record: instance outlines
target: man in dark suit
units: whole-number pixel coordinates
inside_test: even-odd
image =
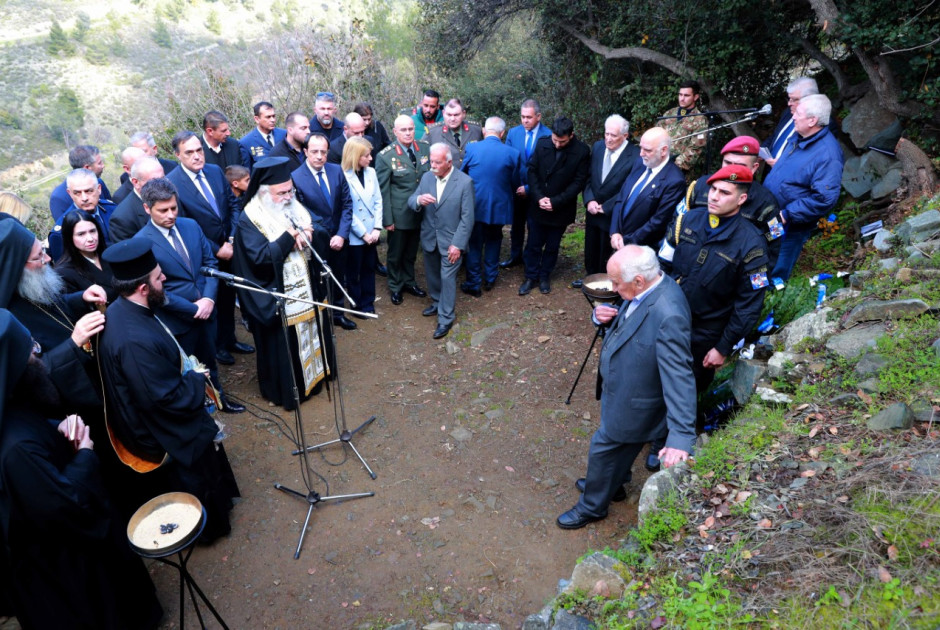
[[[73,171],[77,169],[86,169],[94,173],[100,187],[99,198],[106,200],[111,200],[111,194],[106,185],[100,177],[104,168],[103,160],[98,147],[90,145],[79,145],[69,151],[69,163]],[[64,179],[52,192],[50,196],[50,210],[54,221],[58,221],[69,209],[73,202],[67,190],[67,184]]]
[[[657,248],[665,234],[666,228],[685,190],[685,175],[670,159],[671,140],[667,131],[660,127],[654,127],[644,133],[640,141],[640,161],[635,163],[616,198],[609,203],[611,214],[610,242],[613,249],[617,250],[630,243]]]
[[[401,115],[394,121],[393,132],[397,140],[379,154],[376,166],[376,173],[382,193],[383,203],[383,225],[388,234],[387,266],[390,297],[393,305],[400,305],[403,301],[403,290],[419,298],[428,296],[426,292],[417,285],[414,268],[419,246],[421,216],[408,208],[408,199],[417,187],[422,176],[429,169],[429,151],[427,143],[415,141],[415,124],[413,119],[406,115]]]
[[[652,248],[628,245],[616,252],[607,264],[607,272],[615,289],[624,300],[620,308],[604,305],[595,307],[593,318],[599,325],[609,326],[601,351],[598,384],[601,412],[600,426],[591,439],[586,477],[577,481],[575,486],[583,492],[576,506],[558,517],[557,524],[564,529],[577,529],[607,516],[610,501],[621,501],[627,497],[622,485],[630,481],[632,465],[645,444],[668,433],[667,445],[658,453],[664,466],[669,467],[692,455],[695,438],[695,393],[690,346],[691,314],[683,293],[674,281],[660,271],[656,255]]]
[[[606,264],[613,252],[610,241],[611,208],[603,206],[618,194],[625,180],[639,157],[639,149],[628,142],[629,122],[619,115],[615,114],[606,119],[604,140],[596,142],[592,149],[590,176],[582,196],[586,209],[586,219],[584,253],[585,274],[590,275],[605,272]],[[571,284],[576,288],[583,286],[580,279]]]
[[[345,117],[342,135],[330,140],[330,148],[327,160],[331,163],[341,165],[343,151],[347,140],[352,137],[364,137],[373,145],[373,138],[365,136],[366,123],[362,116],[355,112],[351,112]]]
[[[66,214],[74,210],[81,210],[95,217],[101,225],[101,237],[109,246],[110,242],[109,222],[116,206],[109,200],[101,198],[101,186],[98,179],[93,172],[87,169],[75,169],[66,178],[68,196],[72,199],[72,203],[57,220],[48,238],[48,252],[53,260],[58,260],[63,252],[61,229],[62,221]]]
[[[497,278],[503,226],[510,223],[512,219],[514,197],[521,182],[522,159],[519,151],[502,143],[501,139],[505,132],[506,122],[496,116],[487,119],[484,128],[484,140],[468,146],[461,170],[469,175],[474,182],[475,198],[475,220],[466,255],[466,280],[461,286],[462,292],[475,297],[481,297],[481,274],[483,290],[491,290]]]
[[[240,139],[239,143],[243,158],[242,163],[251,168],[254,163],[268,155],[269,151],[286,136],[286,131],[276,127],[276,114],[273,104],[262,100],[254,105],[253,110],[256,127]]]
[[[430,171],[424,174],[416,190],[408,200],[409,207],[416,212],[423,211],[421,230],[421,245],[424,252],[425,270],[429,290],[433,303],[421,313],[426,317],[437,315],[437,326],[433,334],[433,339],[440,339],[448,334],[455,319],[456,279],[460,266],[460,258],[467,245],[474,222],[474,185],[469,176],[454,167],[452,150],[447,144],[437,143],[430,147]]]
[[[285,120],[287,134],[283,140],[277,144],[269,153],[269,157],[287,157],[292,171],[303,164],[304,160],[303,145],[309,133],[309,119],[304,114],[295,111],[288,114]]]
[[[459,99],[453,98],[448,101],[443,110],[444,114],[442,123],[431,126],[425,139],[431,144],[444,143],[450,146],[454,160],[454,166],[459,169],[461,165],[466,148],[470,143],[482,140],[483,136],[480,124],[466,120],[466,110]]]
[[[332,142],[336,140],[342,135],[344,127],[344,123],[335,117],[336,112],[335,97],[331,92],[317,92],[314,108],[314,116],[310,120],[310,131],[322,133]]]
[[[111,200],[116,205],[120,205],[123,200],[133,191],[133,185],[130,179],[129,175],[131,168],[136,161],[147,154],[141,149],[137,147],[129,146],[122,151],[121,156],[122,170],[121,181],[121,185],[113,194]]]
[[[245,410],[245,406],[229,401],[223,392],[219,378],[216,357],[216,319],[214,310],[219,280],[199,274],[200,267],[218,268],[218,263],[212,252],[212,247],[197,223],[191,219],[178,217],[177,195],[175,186],[166,178],[155,178],[141,188],[142,203],[150,219],[136,236],[149,239],[153,244],[152,251],[165,276],[166,301],[158,310],[161,322],[170,330],[186,354],[195,356],[209,371],[209,378],[220,393],[221,411],[228,413],[239,413]]]
[[[140,194],[141,188],[150,180],[164,177],[165,173],[159,159],[146,155],[136,160],[130,170],[130,181],[133,187],[132,191],[117,207],[112,214],[109,227],[112,245],[123,240],[133,237],[149,220],[149,216],[144,209]]]
[[[340,166],[326,162],[330,143],[326,136],[320,133],[310,133],[304,147],[307,162],[292,172],[291,177],[295,187],[297,200],[311,212],[314,225],[314,246],[317,240],[328,240],[327,261],[340,285],[345,285],[346,247],[352,220],[352,200],[345,176]],[[333,322],[346,330],[354,330],[358,325],[339,311],[334,311]],[[332,299],[334,305],[343,306],[344,297],[339,287],[333,287]]]
[[[561,240],[565,230],[575,219],[577,207],[577,197],[584,187],[589,175],[590,149],[574,136],[572,121],[563,115],[554,120],[551,137],[538,140],[529,163],[528,174],[530,206],[528,221],[528,241],[523,253],[526,280],[519,287],[518,295],[527,295],[537,284],[542,294],[551,293],[550,276],[556,264]]]
[[[202,124],[203,132],[201,139],[206,163],[216,165],[224,171],[230,165],[241,165],[247,168],[249,164],[242,153],[238,141],[230,139],[231,133],[228,118],[219,111],[211,110],[205,114]]]
[[[130,145],[141,149],[148,155],[157,159],[163,167],[164,173],[169,173],[178,166],[177,162],[173,160],[160,157],[158,147],[152,133],[145,131],[140,131],[130,135]],[[126,173],[122,173],[121,178],[122,182],[126,177],[130,176]]]
[[[500,262],[500,268],[508,268],[522,263],[522,254],[524,250],[526,227],[529,207],[528,162],[539,138],[551,136],[551,130],[541,124],[541,115],[539,103],[534,99],[527,99],[522,103],[520,112],[521,124],[510,129],[507,134],[506,144],[522,153],[521,185],[517,188],[510,234],[510,255],[507,260]]]
[[[180,131],[172,139],[173,149],[181,165],[166,176],[177,189],[180,214],[197,222],[212,245],[221,270],[228,272],[233,253],[232,244],[235,218],[232,211],[233,203],[231,189],[221,169],[214,165],[205,163],[204,152],[200,138],[193,131]],[[231,353],[253,353],[254,347],[237,341],[235,334],[234,317],[235,293],[231,287],[223,285],[219,287],[216,303],[218,323],[217,348],[217,361],[227,366],[235,363]]]
[[[799,77],[791,82],[786,89],[788,100],[788,108],[781,117],[775,130],[763,143],[762,147],[766,150],[766,154],[761,154],[768,166],[772,167],[780,157],[788,141],[795,132],[792,117],[801,99],[805,96],[819,93],[818,86],[814,78],[808,77]]]

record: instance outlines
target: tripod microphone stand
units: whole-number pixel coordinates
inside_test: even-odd
[[[759,116],[772,114],[772,107],[767,103],[761,108],[749,108],[733,110],[712,111],[689,114],[683,117],[693,117],[702,116],[707,119],[707,124],[711,125],[716,117],[725,114],[746,114],[740,119],[713,126],[673,139],[676,142],[706,133],[706,144],[705,173],[711,173],[710,165],[712,154],[712,133],[720,129],[755,120]],[[657,120],[670,120],[682,117],[676,115],[657,118]]]
[[[273,484],[276,489],[306,500],[308,507],[305,519],[294,555],[294,559],[299,559],[305,536],[313,511],[317,504],[326,501],[361,498],[375,496],[374,492],[369,492],[324,496],[313,490],[311,476],[312,470],[308,461],[305,436],[300,409],[300,399],[288,331],[289,327],[286,306],[287,300],[297,301],[317,306],[315,313],[318,329],[318,334],[322,335],[319,306],[345,311],[348,310],[319,302],[292,297],[285,294],[266,290],[242,278],[233,276],[225,279],[229,285],[244,290],[265,294],[274,299],[281,319],[282,335],[289,362],[294,409],[296,438],[295,444],[300,448],[301,459],[301,476],[307,490],[306,494],[286,487],[278,483]],[[323,343],[321,338],[321,348]]]
[[[353,436],[374,422],[378,416],[373,415],[352,431],[348,430],[346,422],[344,400],[341,382],[341,372],[337,369],[335,373],[336,397],[332,398],[334,406],[334,421],[338,434],[338,438],[315,445],[309,446],[302,445],[298,450],[293,451],[291,455],[300,455],[338,443],[349,447],[365,468],[371,479],[375,480],[377,476],[369,466],[352,441]],[[351,305],[355,306],[355,303],[335,276],[329,264],[324,260],[306,237],[305,233],[300,229],[302,237],[315,257],[322,267],[321,277],[326,279],[328,303],[333,304],[333,287],[337,286]],[[336,356],[336,337],[331,318],[329,332],[333,342],[333,355]],[[328,378],[326,385],[328,397],[331,391]],[[367,314],[373,317],[378,317],[374,314]],[[324,330],[324,335],[328,333]]]

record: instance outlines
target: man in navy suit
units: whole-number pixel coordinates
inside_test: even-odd
[[[639,149],[628,142],[629,122],[621,116],[614,114],[606,119],[604,139],[595,143],[592,150],[590,175],[582,196],[586,209],[586,219],[584,253],[585,275],[591,275],[605,272],[607,261],[613,252],[610,242],[611,208],[608,202],[617,196],[626,178],[639,158]],[[576,288],[580,288],[582,283],[577,279],[572,285]]]
[[[627,244],[647,245],[656,249],[663,238],[668,224],[672,218],[677,205],[683,197],[686,187],[684,174],[670,159],[671,140],[667,131],[660,127],[653,127],[644,133],[640,141],[640,159],[627,177],[618,195],[610,204],[611,215],[610,242],[613,249],[618,250]]]
[[[501,139],[505,132],[506,124],[501,118],[491,117],[485,121],[482,141],[468,145],[461,170],[469,175],[474,183],[475,198],[474,211],[475,219],[466,254],[466,280],[461,286],[462,292],[477,297],[481,297],[481,260],[482,264],[482,288],[488,291],[493,287],[497,277],[503,226],[512,222],[514,198],[521,183],[522,157],[519,151],[502,143]]]
[[[782,154],[787,142],[795,132],[792,117],[801,99],[805,96],[819,93],[818,86],[814,78],[808,77],[799,77],[791,82],[786,89],[788,97],[788,110],[784,112],[775,130],[764,142],[762,146],[770,156],[762,155],[769,168],[773,166]]]
[[[200,138],[193,131],[180,131],[172,139],[173,149],[181,165],[166,176],[177,189],[180,214],[197,222],[213,248],[221,270],[228,272],[233,253],[232,242],[237,217],[233,216],[234,201],[231,190],[222,170],[217,166],[205,163],[204,152]],[[235,336],[234,317],[235,295],[234,289],[222,284],[219,288],[216,303],[218,330],[216,347],[218,362],[229,366],[235,362],[231,352],[247,354],[255,351],[252,346],[237,341]]]
[[[191,219],[178,217],[177,190],[167,178],[155,178],[141,188],[142,203],[150,219],[136,236],[146,238],[153,242],[152,251],[164,275],[165,302],[158,310],[160,321],[170,330],[185,353],[194,356],[208,368],[211,381],[220,393],[221,410],[228,413],[239,413],[245,410],[244,406],[229,401],[222,392],[215,353],[216,321],[214,310],[219,280],[199,274],[200,267],[218,268],[218,263],[212,252],[212,247],[197,223]]]
[[[296,199],[311,212],[314,225],[313,246],[328,240],[327,261],[340,285],[345,285],[346,247],[352,220],[352,200],[347,182],[341,167],[327,162],[330,140],[321,133],[310,133],[304,145],[306,162],[290,174],[296,190]],[[354,330],[358,325],[339,311],[334,311],[333,322],[346,330]],[[343,307],[344,297],[339,288],[333,287],[333,304]]]
[[[231,138],[231,132],[228,118],[222,112],[211,110],[204,115],[202,125],[203,133],[201,138],[203,146],[206,163],[216,165],[224,171],[229,165],[241,165],[249,168],[250,164],[241,150],[240,145],[237,141]]]
[[[133,187],[131,192],[115,209],[111,217],[109,228],[112,245],[123,240],[133,237],[149,220],[149,216],[144,209],[140,194],[140,190],[149,180],[165,177],[163,166],[157,158],[146,155],[134,162],[130,170],[130,181]]]
[[[57,220],[48,238],[49,246],[49,254],[53,260],[58,260],[63,252],[61,232],[62,219],[70,212],[74,210],[82,210],[94,216],[101,224],[101,236],[106,244],[110,245],[109,224],[110,218],[116,207],[110,200],[101,198],[102,190],[99,181],[93,172],[87,169],[75,169],[66,177],[67,191],[72,203]]]
[[[111,194],[104,182],[100,177],[104,168],[103,160],[98,147],[90,145],[79,145],[69,151],[69,163],[72,169],[86,169],[92,171],[97,178],[97,182],[100,187],[99,197],[106,200],[111,200]],[[68,211],[73,201],[68,192],[65,180],[52,191],[50,198],[50,210],[53,218],[56,222]]]
[[[268,155],[269,151],[277,144],[286,137],[286,130],[276,127],[276,114],[273,104],[262,100],[254,105],[253,110],[256,127],[239,140],[242,154],[242,163],[251,168],[254,163]]]
[[[622,485],[632,479],[631,469],[636,457],[647,442],[668,435],[665,447],[658,454],[667,468],[691,456],[695,440],[695,392],[690,345],[691,333],[690,309],[679,286],[660,271],[656,254],[651,248],[628,245],[615,253],[606,266],[614,290],[625,300],[619,309],[606,305],[597,306],[592,317],[596,324],[608,327],[601,351],[596,394],[602,403],[600,425],[590,441],[586,478],[578,479],[575,486],[583,493],[575,506],[558,517],[557,524],[564,529],[577,529],[607,516],[610,501],[622,501],[627,497]]]
[[[551,129],[541,124],[541,113],[539,103],[534,99],[527,99],[522,103],[520,113],[522,124],[512,128],[507,132],[506,144],[520,152],[522,156],[521,184],[516,191],[510,237],[510,257],[499,264],[500,268],[508,268],[522,263],[522,254],[524,250],[529,203],[528,162],[539,139],[551,135]]]

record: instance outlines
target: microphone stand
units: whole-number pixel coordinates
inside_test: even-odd
[[[340,375],[341,371],[336,369],[334,374],[336,385],[336,396],[333,400],[334,406],[334,424],[337,428],[338,438],[311,446],[302,445],[299,449],[293,451],[291,455],[301,455],[306,456],[307,452],[320,449],[340,442],[344,449],[348,446],[359,460],[373,481],[378,477],[369,466],[352,441],[353,436],[374,422],[378,416],[373,415],[352,431],[348,430],[346,422],[344,400]],[[355,306],[353,301],[342,285],[338,281],[327,262],[320,255],[306,236],[305,232],[295,224],[291,218],[291,222],[298,231],[305,243],[322,267],[321,277],[331,279],[332,283],[326,282],[328,302],[332,303],[333,295],[333,285],[337,286],[347,299]],[[333,344],[333,356],[336,356],[337,339],[331,318],[329,318],[329,331]],[[329,379],[326,379],[326,389],[329,397],[330,391]],[[324,336],[327,331],[323,330]]]
[[[295,405],[294,410],[296,438],[303,454],[301,458],[301,476],[307,490],[306,494],[286,487],[276,482],[273,488],[306,500],[308,507],[305,519],[294,555],[294,559],[299,559],[305,536],[313,511],[317,504],[326,501],[361,498],[375,496],[374,491],[349,494],[323,496],[312,489],[311,474],[312,470],[304,448],[306,443],[300,408],[300,399],[288,331],[289,329],[286,310],[286,301],[290,300],[333,309],[339,308],[315,301],[292,297],[282,293],[267,290],[246,280],[233,278],[225,281],[232,287],[267,295],[275,299],[281,321],[282,335],[287,353],[291,377],[292,393]]]
[[[740,119],[712,126],[702,130],[673,139],[673,143],[706,133],[706,147],[705,172],[710,174],[711,150],[711,142],[713,132],[723,128],[729,127],[738,124],[755,120],[758,116],[763,114],[762,109],[752,108],[745,109],[717,111],[718,112],[704,112],[689,114],[683,117],[703,116],[708,119],[708,124],[711,125],[713,121],[713,117],[723,114],[731,114],[746,113]],[[661,117],[656,120],[662,120],[680,118],[678,115]]]

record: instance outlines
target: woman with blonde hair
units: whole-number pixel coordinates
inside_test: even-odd
[[[24,200],[14,193],[8,192],[0,192],[0,212],[5,213],[15,218],[25,225],[31,216],[32,211],[30,206]]]
[[[348,183],[353,204],[353,213],[347,257],[346,276],[347,290],[361,312],[374,313],[375,289],[375,266],[377,259],[377,246],[381,231],[382,209],[382,197],[375,171],[370,165],[372,145],[368,140],[355,136],[348,139],[343,149],[341,165]]]

